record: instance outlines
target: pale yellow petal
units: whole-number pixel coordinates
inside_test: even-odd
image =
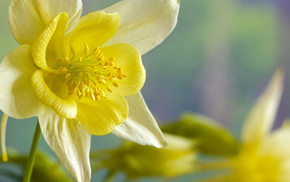
[[[114,5],[103,10],[102,11],[110,13],[114,12],[118,12],[122,19],[120,28],[117,32],[104,46],[120,43],[127,43],[132,45],[140,51],[142,55],[146,53],[158,45],[172,32],[175,27],[177,23],[177,19],[179,10],[179,0],[124,0],[119,2]]]
[[[44,79],[45,72],[42,70],[37,70],[32,76],[31,81],[33,90],[36,95],[44,104],[53,108],[56,112],[59,115],[66,118],[73,118],[76,116],[77,112],[77,107],[76,103],[74,99],[70,97],[66,98],[61,98],[56,95],[47,84],[45,78]]]
[[[67,32],[71,31],[77,23],[81,15],[82,11],[82,0],[12,0],[9,9],[9,24],[13,35],[19,44],[28,44],[32,45],[33,42],[36,38],[46,27],[53,18],[62,12],[67,12],[69,19],[67,30]]]
[[[31,47],[28,45],[23,45],[8,53],[5,57],[2,62],[0,66],[0,108],[3,112],[12,117],[21,119],[28,118],[39,115],[43,112],[44,106],[38,98],[34,94],[32,88],[31,82],[31,78],[33,74],[37,69],[37,68],[33,61],[31,54]]]
[[[57,15],[41,33],[36,39],[32,47],[32,54],[35,64],[39,67],[47,71],[52,72],[56,72],[51,67],[55,66],[54,65],[54,59],[60,56],[65,56],[66,54],[65,49],[64,34],[65,26],[66,28],[68,18],[67,13],[62,13],[58,15]]]
[[[267,167],[269,172],[266,175],[275,177],[275,181],[285,181],[285,182],[290,180],[289,170],[290,168],[290,155],[289,157],[290,149],[290,145],[288,145],[289,140],[290,136],[290,128],[279,128],[270,135],[266,137],[260,150],[261,162],[262,167]],[[270,179],[269,177],[266,179]]]
[[[242,131],[242,138],[245,143],[259,143],[268,133],[271,129],[276,116],[283,88],[283,74],[281,71],[277,71],[273,77],[267,88],[262,95],[261,95],[256,103],[253,107],[248,117],[245,122],[244,127]]]
[[[77,52],[76,53],[79,57],[83,55],[85,47],[84,46],[85,42],[88,45],[91,50],[93,50],[97,47],[100,47],[112,37],[118,29],[120,24],[120,17],[118,13],[106,14],[108,13],[100,12],[92,12],[94,13],[89,13],[89,14],[82,17],[74,30],[67,36],[68,40],[69,46],[74,46]]]
[[[114,44],[116,45],[109,46],[101,49],[101,50],[103,54],[106,58],[113,57],[115,58],[114,65],[120,68],[121,68],[122,71],[126,76],[127,77],[120,80],[116,80],[119,84],[119,86],[115,89],[113,86],[112,88],[122,95],[126,96],[127,95],[133,95],[139,92],[143,86],[145,82],[146,73],[144,67],[142,63],[141,56],[138,50],[132,46],[128,44]]]
[[[158,126],[156,121],[152,115],[145,102],[140,92],[138,94],[130,96],[125,97],[128,103],[129,107],[129,115],[127,120],[123,124],[119,125],[114,129],[112,133],[117,136],[122,138],[128,140],[138,143],[142,145],[151,145],[160,148],[166,146],[166,142],[163,135]]]
[[[124,122],[128,115],[128,106],[126,100],[120,95],[116,93],[108,93],[105,99],[98,100],[94,101],[88,98],[83,98],[77,102],[78,108],[77,118],[81,123],[84,128],[91,134],[96,135],[104,135],[109,133],[118,125]]]
[[[51,108],[47,108],[44,113],[44,114],[39,117],[39,123],[44,137],[47,143],[50,147],[56,154],[58,158],[63,165],[67,170],[77,181],[82,182],[90,182],[91,172],[89,156],[90,150],[91,136],[81,125],[76,119],[66,119],[57,115]]]
[[[261,151],[262,155],[268,155],[275,156],[278,158],[285,160],[290,160],[290,155],[289,157],[290,151],[290,145],[286,144],[289,142],[290,134],[290,128],[279,128],[268,136],[266,137],[262,147],[261,146]]]

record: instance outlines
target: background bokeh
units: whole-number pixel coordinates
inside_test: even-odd
[[[152,112],[160,122],[172,121],[185,111],[192,111],[200,113],[212,118],[231,130],[235,136],[239,136],[240,126],[255,100],[263,90],[278,66],[287,71],[285,88],[275,127],[279,126],[285,118],[290,117],[290,79],[289,75],[290,67],[290,12],[290,2],[286,0],[221,0],[217,1],[209,0],[181,0],[181,5],[179,19],[176,29],[162,44],[142,57],[147,73],[147,80],[142,92],[147,103]],[[36,118],[17,120],[10,118],[7,127],[7,145],[25,153],[29,152],[36,123]],[[4,57],[6,53],[16,48],[17,44],[10,32],[8,22],[8,7],[11,0],[1,0],[0,5],[0,58]],[[117,146],[121,140],[111,135],[92,138],[92,149],[100,149]],[[116,0],[83,0],[84,6],[84,14],[104,8],[118,1]],[[42,137],[38,149],[48,151],[54,158],[55,156]],[[102,172],[95,175],[92,181],[97,181],[103,176]],[[194,176],[188,176],[182,180],[194,179]]]

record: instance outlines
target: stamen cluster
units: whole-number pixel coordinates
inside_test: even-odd
[[[126,78],[126,75],[122,71],[120,67],[115,66],[115,58],[110,56],[107,60],[101,52],[99,47],[95,48],[91,53],[89,46],[85,43],[84,56],[78,59],[74,59],[75,55],[75,48],[71,46],[71,51],[73,55],[71,59],[67,58],[69,57],[63,58],[59,57],[55,59],[58,67],[59,74],[56,75],[58,80],[59,85],[66,84],[68,88],[68,95],[78,94],[77,95],[80,100],[83,96],[91,98],[93,100],[99,100],[102,98],[106,98],[106,91],[113,92],[111,85],[115,87],[119,87],[119,83],[116,81]]]

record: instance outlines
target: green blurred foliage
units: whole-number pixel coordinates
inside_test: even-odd
[[[171,123],[161,125],[161,130],[164,132],[192,139],[196,142],[195,149],[201,153],[209,155],[224,156],[229,156],[237,154],[239,150],[239,144],[235,138],[224,128],[217,123],[210,119],[195,113],[185,113],[178,119]]]
[[[31,182],[70,182],[74,181],[64,170],[61,164],[53,159],[49,155],[44,152],[38,152],[36,155],[35,162],[31,178]],[[1,161],[0,166],[3,166],[11,164],[15,164],[22,169],[22,172],[20,176],[17,174],[12,171],[14,170],[12,170],[8,172],[6,171],[2,174],[0,171],[0,178],[2,175],[8,177],[17,181],[22,181],[22,176],[24,173],[25,168],[28,157],[28,156],[21,154],[17,154],[19,153],[14,151],[10,150],[9,151],[8,162],[4,163],[5,162]]]
[[[102,151],[92,151],[91,154],[92,171],[95,172],[99,170],[99,168],[104,168],[108,169],[109,173],[109,177],[114,177],[114,175],[120,172],[124,172],[128,179],[139,179],[145,177],[159,176],[160,177],[167,178],[179,176],[186,174],[195,172],[197,168],[195,164],[197,159],[197,154],[195,148],[195,143],[192,139],[188,139],[184,137],[177,136],[164,133],[164,135],[168,145],[163,148],[158,148],[151,146],[145,146],[141,145],[128,141],[124,141],[122,145],[118,148],[110,150]]]

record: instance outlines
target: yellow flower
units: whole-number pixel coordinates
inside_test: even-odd
[[[194,171],[196,159],[195,142],[189,139],[175,135],[167,134],[164,133],[164,135],[168,144],[165,148],[160,149],[150,146],[143,146],[127,141],[118,149],[110,151],[105,153],[110,155],[101,162],[100,166],[108,169],[112,174],[122,171],[126,173],[127,177],[131,179],[151,176],[155,176],[172,177],[186,174]],[[96,160],[100,159],[99,152],[95,151],[97,157]],[[94,156],[92,153],[92,157]]]
[[[176,25],[179,5],[176,0],[125,0],[101,11],[90,13],[80,18],[82,11],[82,0],[12,0],[9,9],[9,22],[12,33],[20,46],[6,55],[0,66],[0,82],[1,86],[0,97],[0,109],[9,116],[20,119],[38,116],[41,129],[45,139],[69,172],[79,181],[89,181],[91,173],[89,162],[90,139],[92,135],[103,135],[111,132],[120,137],[136,142],[161,147],[165,145],[164,138],[143,99],[140,91],[145,81],[145,71],[140,57],[163,41],[171,32]]]
[[[230,160],[227,165],[231,167],[231,172],[228,174],[215,180],[208,180],[213,182],[216,181],[233,182],[231,181],[240,182],[285,182],[290,181],[290,176],[289,172],[290,168],[290,147],[288,144],[288,140],[290,137],[290,127],[282,127],[271,133],[271,130],[279,104],[283,88],[283,74],[277,70],[277,72],[266,90],[256,103],[246,121],[242,130],[242,143],[240,151],[238,155]]]

